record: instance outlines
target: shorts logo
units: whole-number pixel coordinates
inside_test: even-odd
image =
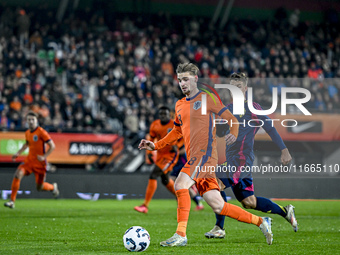
[[[194,104],[193,109],[196,110],[200,109],[201,107],[201,101],[196,101]]]
[[[36,135],[33,136],[33,141],[36,142],[38,141],[38,136]]]

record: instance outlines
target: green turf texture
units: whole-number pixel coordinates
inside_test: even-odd
[[[0,254],[127,254],[128,252],[124,247],[122,238],[125,231],[130,227],[136,225],[144,227],[149,233],[151,237],[151,243],[149,247],[144,253],[153,254],[293,254],[339,254],[340,244],[340,201],[278,201],[282,206],[291,203],[296,207],[296,213],[299,224],[299,231],[295,233],[289,223],[281,217],[252,210],[249,211],[261,216],[271,216],[273,220],[273,226],[274,240],[271,246],[267,245],[263,234],[256,226],[243,223],[227,218],[225,226],[227,231],[226,239],[205,239],[204,233],[214,227],[215,219],[213,212],[206,203],[203,211],[195,212],[193,204],[190,214],[188,226],[188,245],[184,247],[160,247],[159,242],[171,237],[176,229],[176,200],[152,200],[148,214],[141,214],[134,211],[133,207],[141,204],[143,200],[125,200],[121,201],[105,199],[96,201],[74,200],[64,200],[18,199],[14,210],[0,206]],[[230,202],[239,205],[237,201]]]

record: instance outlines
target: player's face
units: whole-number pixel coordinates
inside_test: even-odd
[[[190,95],[190,92],[197,88],[197,84],[196,77],[192,75],[188,72],[184,72],[186,73],[178,73],[177,76],[179,83],[179,85],[184,95]]]
[[[231,79],[230,84],[236,86],[240,89],[241,89],[241,90],[244,95],[244,97],[247,90],[247,85],[243,82],[239,80],[232,80]]]
[[[170,118],[170,112],[167,110],[163,109],[159,111],[159,119],[160,119],[162,123],[166,123],[169,122]]]
[[[38,125],[38,121],[36,117],[29,115],[28,117],[27,115],[27,120],[28,126],[30,130],[34,130]]]

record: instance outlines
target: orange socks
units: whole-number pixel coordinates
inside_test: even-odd
[[[146,191],[145,199],[144,204],[147,208],[148,207],[150,202],[151,201],[154,194],[157,188],[157,180],[155,179],[149,179],[148,185]]]
[[[220,215],[224,215],[232,218],[242,222],[249,223],[259,226],[262,224],[262,218],[252,214],[235,205],[224,202],[224,206],[220,214]]]
[[[18,178],[14,177],[12,182],[11,191],[12,191],[11,194],[10,200],[14,202],[15,202],[18,190],[19,190],[20,186],[20,180]]]
[[[174,188],[174,181],[170,178],[169,177],[169,182],[166,186],[166,187],[172,194],[176,195],[176,192]]]
[[[55,188],[54,187],[52,184],[45,182],[43,184],[42,190],[47,191],[51,191]]]
[[[186,235],[186,231],[188,219],[189,217],[191,202],[190,194],[188,189],[181,189],[175,192],[178,200],[177,218],[178,226],[176,232],[177,234],[182,236],[185,237]]]
[[[263,220],[261,217],[254,215],[252,215],[252,222],[251,223],[258,226],[258,227],[262,224]]]

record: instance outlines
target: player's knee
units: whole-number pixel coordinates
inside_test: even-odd
[[[245,209],[254,209],[256,206],[257,205],[253,202],[255,201],[249,200],[245,201],[240,202],[242,203],[242,204]]]
[[[167,184],[168,186],[169,180],[170,179],[163,177],[162,177],[162,184],[166,186]]]
[[[149,179],[157,179],[158,175],[156,173],[152,172],[149,177]]]
[[[14,177],[20,180],[21,180],[24,175],[23,171],[22,171],[19,169],[17,169],[14,175]]]
[[[186,184],[185,182],[178,182],[176,179],[174,186],[174,188],[176,191],[182,189],[189,189],[189,188]]]
[[[222,212],[223,206],[217,205],[213,205],[211,206],[213,211],[215,212],[213,213],[220,214]]]

